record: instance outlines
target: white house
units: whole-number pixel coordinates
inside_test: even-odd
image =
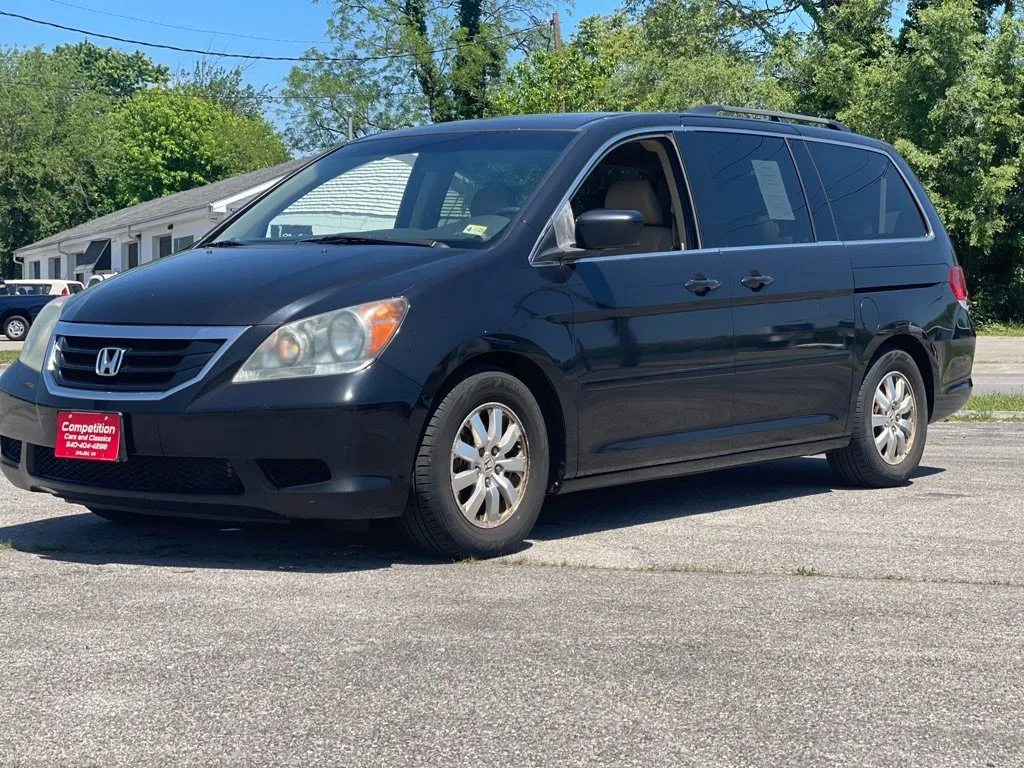
[[[109,214],[61,232],[15,251],[14,258],[23,265],[22,276],[27,279],[49,278],[87,280],[92,274],[120,272],[187,248],[219,221],[308,161],[300,159],[153,200]]]

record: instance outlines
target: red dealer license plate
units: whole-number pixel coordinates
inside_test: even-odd
[[[55,453],[57,458],[103,461],[113,462],[119,460],[122,431],[122,416],[118,413],[85,412],[75,411],[58,411]]]

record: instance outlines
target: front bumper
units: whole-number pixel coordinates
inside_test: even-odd
[[[418,395],[418,387],[390,371],[388,397],[372,403],[356,397],[354,403],[333,404],[338,381],[329,392],[320,390],[327,383],[291,382],[292,406],[285,404],[284,387],[228,386],[207,397],[146,404],[113,401],[67,400],[51,396],[32,372],[17,363],[0,378],[0,469],[12,483],[23,490],[46,492],[85,506],[153,514],[230,520],[363,519],[397,517],[405,508],[419,427],[408,399]],[[91,410],[123,413],[127,460],[116,465],[53,458],[57,410]],[[348,392],[368,389],[349,387]]]

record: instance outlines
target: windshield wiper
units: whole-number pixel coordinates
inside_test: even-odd
[[[360,244],[385,245],[389,244],[439,248],[445,248],[450,247],[443,242],[431,239],[399,238],[390,238],[374,236],[367,236],[340,234],[334,234],[309,238],[305,238],[295,241],[299,242],[321,244]]]
[[[209,248],[236,247],[248,246],[250,244],[238,240],[228,239],[226,240],[219,240],[208,244],[204,247]]]

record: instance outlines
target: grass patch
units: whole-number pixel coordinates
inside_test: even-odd
[[[19,357],[20,351],[18,350],[0,350],[0,364],[11,364]]]
[[[998,393],[994,394],[982,394],[972,395],[965,406],[966,410],[973,410],[981,412],[1002,411],[1011,411],[1024,412],[1024,394],[1007,394]]]
[[[9,540],[0,541],[0,551],[13,551],[14,547],[13,543]]]
[[[979,335],[992,336],[1024,336],[1024,324],[1016,323],[1007,323],[993,322],[980,327],[978,330]]]
[[[1024,413],[1024,394],[978,394],[970,397],[963,411],[944,420],[951,422],[1022,422],[1024,418],[1013,417],[1009,418],[995,416],[996,412]]]

